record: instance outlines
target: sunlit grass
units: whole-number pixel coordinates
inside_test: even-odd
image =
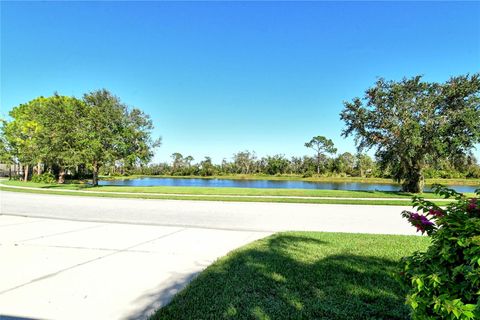
[[[397,191],[364,191],[342,190],[301,189],[294,189],[252,188],[214,187],[199,187],[177,186],[149,186],[145,187],[139,186],[100,186],[94,187],[85,183],[51,184],[17,181],[2,181],[2,184],[7,185],[39,188],[48,189],[82,190],[102,192],[118,192],[141,193],[175,194],[198,195],[229,195],[252,196],[279,196],[314,197],[330,197],[353,198],[397,198],[410,199],[413,194]],[[431,193],[425,193],[421,195],[427,198],[439,198],[438,195]]]
[[[307,189],[278,189],[256,188],[233,188],[183,187],[158,186],[146,187],[118,186],[101,186],[93,187],[88,184],[80,183],[54,184],[1,180],[0,185],[0,190],[19,192],[65,195],[122,198],[160,199],[183,200],[228,201],[255,202],[303,203],[324,204],[350,204],[373,205],[398,205],[407,206],[411,205],[411,194],[400,192],[378,191],[321,190]],[[424,198],[439,199],[437,195],[430,193],[423,193]],[[35,188],[31,190],[9,188],[9,186]],[[446,205],[447,201],[436,201],[440,205]],[[81,193],[70,191],[82,191]]]
[[[277,234],[250,244],[232,252],[209,267],[173,299],[171,303],[157,312],[151,319],[343,319],[409,319],[409,312],[404,303],[404,293],[395,277],[398,270],[397,263],[402,256],[408,255],[417,250],[424,250],[429,244],[429,238],[416,236],[371,235],[309,232],[288,232]]]

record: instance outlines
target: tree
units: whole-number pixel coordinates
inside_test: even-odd
[[[316,153],[316,158],[317,174],[320,174],[321,162],[322,156],[324,156],[324,153],[332,154],[336,154],[337,150],[334,146],[334,145],[333,141],[323,136],[317,136],[312,138],[309,142],[305,143],[305,147],[313,149]]]
[[[374,161],[366,154],[358,153],[356,156],[356,168],[360,177],[364,177],[365,175],[373,170],[375,165]]]
[[[265,159],[265,173],[272,175],[281,174],[285,173],[289,165],[289,160],[287,159],[282,155],[275,155],[273,156],[267,156]]]
[[[0,136],[0,163],[5,164],[12,165],[10,164],[15,164],[15,168],[16,168],[16,164],[14,154],[13,156],[12,151],[4,133],[4,128],[7,123],[4,119],[0,119],[0,132],[3,132]],[[11,166],[9,166],[9,177],[11,177]]]
[[[200,168],[201,166],[200,173],[203,176],[211,176],[214,174],[215,170],[215,168],[212,162],[212,161],[211,157],[206,156],[204,160],[200,162]]]
[[[191,166],[191,164],[194,159],[193,157],[189,155],[190,156],[185,157],[184,160],[188,167],[190,168]]]
[[[40,131],[38,137],[38,142],[39,146],[42,151],[42,157],[41,161],[44,163],[54,163],[59,168],[58,183],[64,183],[67,170],[73,169],[84,161],[82,147],[79,143],[85,140],[85,132],[81,126],[81,120],[84,115],[85,110],[85,106],[82,101],[73,97],[61,96],[55,93],[52,97],[44,98],[39,98],[39,102],[36,107],[36,114],[39,122],[45,130]],[[37,173],[40,174],[41,162],[37,163]]]
[[[89,165],[93,172],[93,184],[97,186],[99,168],[104,165],[113,165],[117,162],[131,167],[147,163],[153,155],[152,149],[160,145],[160,139],[154,140],[150,137],[153,126],[151,119],[139,109],[129,109],[116,97],[106,90],[99,90],[85,95],[82,100],[71,97],[61,96],[57,94],[46,98],[40,97],[12,109],[9,113],[12,121],[3,121],[1,126],[2,138],[2,154],[8,155],[13,162],[20,162],[24,168],[24,180],[28,179],[31,166],[36,165],[37,174],[41,174],[41,168],[46,165],[58,169],[58,182],[63,183],[67,172],[85,164]]]
[[[418,76],[397,82],[379,79],[374,86],[366,90],[363,99],[355,98],[350,102],[345,102],[341,117],[347,125],[342,134],[345,138],[354,134],[358,150],[376,148],[375,154],[382,169],[390,169],[395,180],[402,183],[403,190],[417,193],[423,191],[424,179],[423,171],[428,157],[437,161],[443,158],[460,154],[467,154],[480,140],[480,74],[453,77],[444,84],[422,81],[422,77]]]
[[[176,152],[172,154],[171,157],[173,161],[172,166],[172,172],[174,173],[179,169],[183,167],[184,159],[183,155],[180,153]]]
[[[132,108],[131,110],[127,108],[123,118],[124,121],[122,135],[124,142],[125,150],[123,150],[124,155],[125,155],[123,159],[129,167],[133,167],[135,165],[144,165],[148,163],[154,155],[153,150],[161,145],[161,138],[153,139],[152,137],[153,123],[149,115],[146,114],[138,108]]]
[[[246,174],[250,174],[256,158],[255,153],[247,150],[245,151],[236,153],[233,157],[234,159],[234,163],[237,169],[237,173]]]
[[[79,125],[84,111],[82,102],[75,98],[62,96],[55,94],[51,97],[39,97],[27,103],[14,108],[10,113],[12,120],[4,123],[2,130],[5,137],[4,141],[13,159],[20,161],[24,167],[24,180],[27,180],[30,166],[36,165],[36,173],[41,175],[41,168],[48,163],[53,164],[59,168],[59,182],[63,184],[67,168],[72,168],[81,163],[81,151],[77,142],[83,140],[79,135]]]
[[[39,137],[44,128],[40,123],[36,111],[36,107],[39,103],[39,100],[44,98],[40,98],[18,106],[12,109],[9,114],[12,119],[10,122],[5,122],[2,127],[2,133],[7,144],[6,148],[14,159],[23,165],[24,175],[23,179],[27,182],[31,166],[39,162],[42,157],[41,143]]]
[[[289,169],[290,173],[298,174],[303,173],[303,165],[302,158],[293,156],[290,161],[289,164]]]
[[[124,159],[130,164],[139,162],[144,163],[148,162],[153,155],[152,150],[160,145],[160,139],[151,140],[151,131],[153,128],[152,120],[145,114],[137,109],[130,110],[120,99],[104,89],[102,89],[84,95],[83,100],[85,104],[85,115],[80,123],[83,130],[82,139],[81,143],[85,152],[84,157],[91,168],[93,172],[93,185],[98,185],[98,178],[99,170],[102,165],[114,163],[115,160]]]
[[[354,155],[348,152],[345,152],[338,156],[334,161],[334,170],[338,173],[343,173],[347,174],[352,175],[356,164],[356,160]]]

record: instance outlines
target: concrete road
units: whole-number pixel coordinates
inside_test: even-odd
[[[341,205],[280,203],[240,202],[195,201],[130,199],[34,194],[0,191],[0,213],[6,214],[65,219],[83,221],[127,223],[169,226],[209,228],[215,229],[270,232],[286,230],[303,230],[394,234],[415,234],[415,230],[401,217],[401,211],[410,208],[395,206]]]
[[[337,205],[184,201],[100,198],[89,197],[44,195],[0,191],[0,319],[145,319],[157,308],[165,304],[199,272],[218,258],[235,248],[279,230],[305,230],[405,234],[416,233],[400,216],[403,207],[381,206],[351,206]]]

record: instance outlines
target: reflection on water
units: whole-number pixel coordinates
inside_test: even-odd
[[[249,188],[265,188],[288,189],[318,189],[337,190],[386,191],[399,191],[401,187],[397,184],[382,184],[368,183],[346,182],[320,182],[298,181],[270,180],[245,180],[223,179],[209,179],[187,178],[163,178],[147,177],[141,178],[118,180],[107,180],[98,182],[101,185],[126,186],[177,186],[200,187],[226,187]],[[449,187],[454,189],[459,192],[474,192],[477,187],[471,186],[453,185]],[[428,186],[424,191],[429,191]]]

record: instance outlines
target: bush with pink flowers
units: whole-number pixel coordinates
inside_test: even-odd
[[[434,189],[436,193],[448,198],[454,198],[455,201],[442,208],[420,197],[414,197],[413,205],[418,212],[403,211],[402,215],[420,232],[429,236],[432,242],[430,246],[426,252],[418,252],[402,260],[402,270],[400,276],[408,291],[406,303],[412,308],[412,319],[480,319],[480,201],[476,198],[468,198],[458,192],[435,184]],[[480,197],[480,188],[475,193]]]

